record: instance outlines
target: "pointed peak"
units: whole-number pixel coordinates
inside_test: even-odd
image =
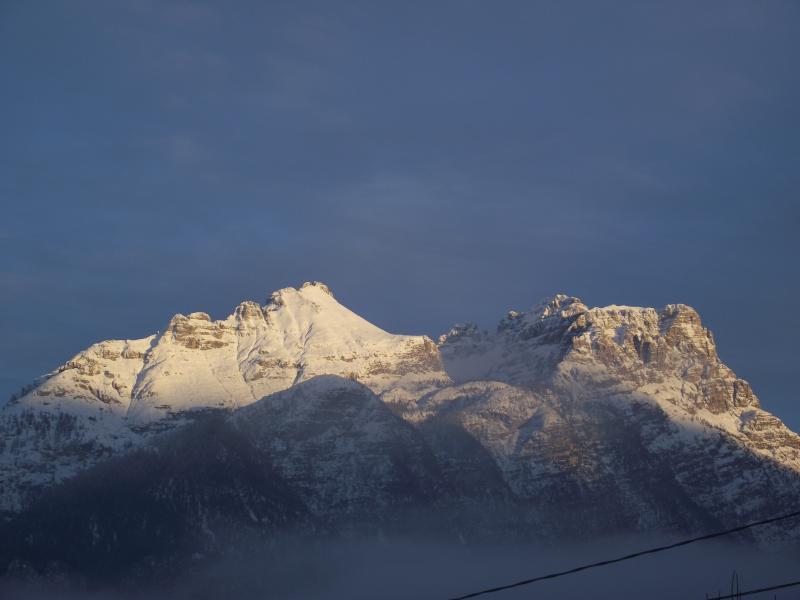
[[[696,319],[699,321],[700,317],[698,311],[691,306],[684,304],[668,304],[662,309],[661,314],[665,317],[672,317],[678,315],[686,315],[687,320]]]
[[[236,308],[234,313],[239,320],[247,320],[255,318],[263,319],[263,315],[261,307],[257,302],[248,300],[240,303]]]
[[[309,281],[302,284],[299,288],[289,287],[283,288],[272,293],[267,302],[267,309],[273,309],[277,307],[284,306],[289,298],[300,296],[306,298],[310,295],[324,295],[336,301],[330,289],[326,284],[316,281]]]
[[[311,288],[314,288],[332,297],[334,297],[332,292],[330,288],[325,284],[321,282],[317,281],[307,281],[302,284],[300,288],[301,291]]]
[[[176,326],[176,324],[186,321],[188,318],[187,316],[181,313],[177,313],[172,316],[168,322],[167,326],[167,330],[169,330]]]
[[[701,317],[697,311],[693,307],[683,304],[668,304],[660,311],[659,316],[662,324],[662,328],[672,328],[680,326],[699,331],[704,329],[702,323]],[[710,337],[710,332],[707,333]]]
[[[543,299],[532,308],[530,312],[532,316],[537,316],[541,319],[543,319],[559,313],[563,317],[572,316],[581,312],[585,312],[588,308],[579,298],[565,294],[559,293],[551,297]]]
[[[510,310],[498,325],[498,331],[516,330],[521,327],[525,327],[532,323],[554,317],[562,319],[568,319],[576,315],[586,312],[588,308],[579,298],[563,294],[557,294],[541,301],[533,306],[529,312]]]

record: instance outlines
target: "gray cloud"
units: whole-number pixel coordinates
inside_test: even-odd
[[[556,290],[577,294],[591,304],[694,304],[717,335],[722,356],[759,391],[766,406],[800,428],[792,370],[797,361],[798,227],[800,81],[796,76],[799,12],[795,3],[699,5],[694,3],[561,6],[511,2],[495,7],[473,2],[378,5],[371,3],[241,3],[235,11],[216,3],[113,3],[86,1],[43,8],[29,3],[6,3],[0,10],[0,62],[10,91],[0,96],[0,275],[4,343],[0,344],[0,393],[52,368],[97,338],[142,336],[162,327],[174,311],[207,310],[220,317],[244,298],[263,300],[270,291],[308,279],[326,280],[345,303],[388,330],[439,334],[456,321],[473,320],[491,327],[508,308],[523,308]]]

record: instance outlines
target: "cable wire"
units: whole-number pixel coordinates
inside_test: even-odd
[[[740,597],[764,592],[787,588],[800,585],[800,580],[797,581],[761,588],[739,592],[723,596],[718,596],[710,597],[709,600],[723,600],[736,599]]]
[[[636,552],[615,558],[587,564],[566,570],[552,573],[527,579],[450,598],[449,600],[464,600],[486,594],[494,593],[546,580],[558,578],[591,569],[610,565],[646,555],[658,553],[691,544],[732,534],[751,528],[781,521],[800,516],[800,510],[776,517],[748,523],[731,529],[716,532],[684,540],[667,545],[652,548]]]

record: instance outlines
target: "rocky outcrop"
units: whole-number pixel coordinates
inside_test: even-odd
[[[493,452],[498,464],[507,466],[506,478],[520,497],[540,500],[532,515],[554,515],[565,506],[590,508],[598,517],[581,519],[581,528],[600,523],[618,523],[622,530],[634,523],[645,529],[696,528],[710,518],[729,524],[789,511],[800,489],[800,437],[763,409],[749,385],[720,361],[711,332],[704,328],[696,311],[685,305],[669,305],[662,309],[615,306],[590,309],[577,298],[559,295],[526,313],[512,312],[500,322],[495,333],[483,332],[472,326],[459,326],[439,340],[446,371],[462,385],[440,391],[425,401],[430,404],[447,397],[446,410],[430,410],[430,419],[455,419]],[[785,536],[786,531],[761,530],[766,539]],[[486,380],[502,382],[506,388],[487,387]]]
[[[367,387],[354,381],[334,376],[321,376],[301,383],[238,411],[232,421],[261,450],[270,457],[282,479],[289,483],[315,517],[340,531],[380,529],[386,534],[393,528],[399,534],[410,522],[407,511],[429,509],[441,499],[443,484],[434,457],[414,427],[396,415]]]
[[[758,408],[759,404],[748,383],[740,379],[719,360],[712,335],[702,324],[696,310],[684,305],[669,305],[660,311],[650,308],[615,306],[590,309],[577,298],[558,295],[527,313],[513,311],[501,321],[494,334],[479,331],[475,326],[460,326],[440,338],[440,346],[446,370],[457,381],[496,380],[533,389],[552,387],[571,370],[598,371],[595,383],[606,385],[622,384],[639,389],[680,383],[671,400],[691,412],[705,410],[717,414],[748,407]]]

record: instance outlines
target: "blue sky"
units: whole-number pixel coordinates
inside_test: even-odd
[[[97,339],[144,336],[163,327],[173,313],[205,310],[222,318],[242,299],[264,300],[270,291],[316,278],[328,283],[342,302],[389,331],[437,335],[459,320],[493,327],[509,308],[523,309],[555,291],[578,295],[591,305],[688,303],[696,307],[715,334],[722,358],[753,385],[766,407],[800,430],[795,371],[800,359],[798,297],[800,157],[800,5],[794,2],[319,2],[0,2],[0,203],[0,326],[0,395],[5,396]]]

